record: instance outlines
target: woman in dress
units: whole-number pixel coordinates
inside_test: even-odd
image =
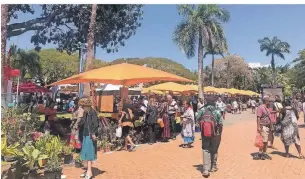
[[[289,158],[290,156],[289,152],[289,148],[291,144],[295,144],[295,146],[299,154],[300,159],[304,159],[304,156],[302,155],[300,142],[300,138],[298,129],[298,125],[297,121],[299,117],[298,114],[297,109],[296,109],[291,106],[291,102],[288,100],[286,101],[285,102],[285,107],[283,110],[283,118],[281,122],[282,126],[281,139],[285,147],[286,156],[285,154],[285,156]]]
[[[86,98],[83,98],[79,100],[79,105],[83,107],[82,108],[84,111],[83,117],[81,119],[78,124],[79,128],[79,134],[80,140],[82,144],[81,153],[81,158],[84,162],[87,167],[87,169],[85,173],[81,175],[81,177],[85,177],[85,179],[90,179],[93,177],[92,168],[92,161],[96,160],[97,158],[97,137],[98,127],[99,123],[97,114],[95,110],[91,107],[92,103],[90,99]]]
[[[194,112],[191,103],[191,101],[184,101],[183,104],[185,111],[183,115],[181,116],[182,120],[182,130],[181,134],[183,138],[184,143],[183,144],[183,148],[187,148],[186,147],[190,148],[192,143],[194,142],[195,125]]]
[[[163,142],[167,142],[170,138],[171,137],[170,134],[170,122],[169,117],[167,112],[168,110],[167,111],[168,103],[167,104],[166,100],[164,96],[161,100],[161,103],[159,109],[159,116],[162,120],[163,118],[163,123],[164,125],[161,137],[163,141]]]

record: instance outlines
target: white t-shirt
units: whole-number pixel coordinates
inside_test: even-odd
[[[303,102],[302,107],[304,114],[305,116],[305,102]]]
[[[178,109],[178,106],[175,100],[173,100],[168,107],[168,113],[171,114],[175,114]]]
[[[255,107],[256,105],[256,101],[255,100],[251,100],[250,103],[252,107]]]
[[[233,104],[233,108],[236,108],[234,109],[238,108],[238,105],[237,101],[233,101],[232,106]]]

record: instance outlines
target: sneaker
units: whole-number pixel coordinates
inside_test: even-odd
[[[208,178],[210,175],[210,173],[208,172],[203,172],[202,175],[204,178]]]
[[[216,166],[214,167],[209,171],[212,172],[217,172],[218,170],[218,168]]]

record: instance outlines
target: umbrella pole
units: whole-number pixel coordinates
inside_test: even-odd
[[[18,104],[18,100],[19,94],[18,96],[19,92],[19,76],[17,79],[17,87],[16,100],[16,107]]]

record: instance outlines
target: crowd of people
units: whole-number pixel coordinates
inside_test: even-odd
[[[280,136],[282,142],[285,148],[285,157],[290,157],[289,150],[290,145],[294,144],[299,154],[299,159],[304,159],[304,157],[301,150],[300,139],[298,123],[299,115],[301,112],[305,113],[305,98],[301,99],[296,98],[296,97],[282,101],[278,95],[273,99],[267,96],[264,96],[261,105],[257,109],[257,132],[261,135],[263,142],[262,148],[259,148],[259,154],[253,157],[257,160],[261,159],[262,160],[271,159],[271,157],[266,154],[267,148],[277,149],[273,146],[275,135]],[[268,147],[268,143],[270,143]]]
[[[177,135],[181,134],[183,148],[191,148],[195,138],[196,129],[201,132],[201,137],[203,156],[204,159],[202,175],[205,177],[209,177],[211,173],[217,171],[218,151],[221,141],[221,137],[223,129],[223,122],[227,111],[237,114],[246,109],[251,107],[252,112],[257,114],[257,131],[261,136],[263,141],[263,145],[259,150],[258,155],[253,158],[257,160],[265,160],[271,158],[266,153],[268,147],[276,149],[273,144],[275,135],[279,135],[285,147],[286,157],[290,157],[289,150],[290,145],[294,143],[301,159],[304,159],[301,149],[298,128],[299,111],[303,111],[305,115],[305,101],[300,99],[294,98],[282,101],[278,95],[274,100],[266,96],[261,99],[255,97],[251,98],[231,97],[232,98],[213,95],[204,96],[204,100],[195,96],[184,97],[180,97],[169,95],[151,95],[138,97],[128,98],[124,100],[115,100],[116,110],[119,114],[117,119],[119,128],[121,128],[121,137],[125,142],[123,146],[123,150],[134,151],[137,146],[133,140],[131,133],[134,129],[134,125],[135,121],[142,121],[147,128],[147,143],[152,145],[158,141],[163,142],[176,139]],[[96,142],[98,134],[99,120],[97,111],[91,106],[92,102],[87,98],[78,99],[78,98],[70,99],[64,103],[67,107],[60,103],[56,103],[48,96],[43,96],[38,98],[35,104],[42,105],[46,108],[44,111],[46,119],[44,125],[44,131],[50,131],[51,125],[57,125],[55,128],[60,129],[56,121],[55,117],[59,107],[73,113],[71,128],[73,134],[77,135],[76,148],[81,150],[81,158],[86,162],[87,170],[81,177],[92,178],[92,161],[96,160],[97,154]]]

